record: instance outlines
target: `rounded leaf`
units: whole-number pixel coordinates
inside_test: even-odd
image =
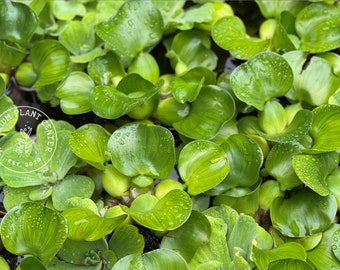
[[[45,264],[52,260],[66,239],[67,237],[67,224],[65,218],[56,211],[37,203],[26,203],[13,208],[6,214],[2,220],[0,231],[2,241],[6,249],[10,252],[17,255],[23,255],[30,254],[36,256]]]
[[[131,206],[127,211],[128,213],[136,222],[145,227],[153,230],[160,231],[173,230],[179,227],[189,218],[191,211],[192,207],[192,203],[189,195],[185,191],[177,189],[174,189],[166,194],[166,195],[159,200],[155,196],[148,194],[144,194],[139,196],[132,202]]]
[[[126,124],[113,132],[108,142],[108,150],[111,155],[112,164],[121,173],[131,177],[141,175],[150,176],[156,178],[164,178],[170,175],[175,163],[175,157],[174,138],[170,131],[163,127],[154,125],[150,125],[140,122],[141,123],[136,122],[134,123]]]
[[[293,73],[291,68],[287,61],[281,55],[271,52],[264,52],[258,54],[250,59],[249,61],[240,65],[232,72],[230,80],[231,86],[236,96],[242,101],[254,107],[259,110],[263,110],[265,102],[274,97],[280,97],[287,93],[293,83]]]
[[[120,56],[126,56],[132,58],[142,51],[147,50],[159,42],[163,34],[163,20],[160,11],[150,2],[142,2],[135,0],[126,2],[122,5],[114,16],[96,26],[96,33],[101,38]]]
[[[179,174],[188,187],[188,193],[192,195],[196,195],[207,191],[217,185],[226,177],[230,170],[229,164],[225,152],[220,146],[213,142],[204,140],[197,140],[186,144],[179,154],[178,166]]]
[[[308,188],[301,188],[292,192],[291,197],[287,199],[279,197],[274,200],[270,209],[270,216],[274,227],[284,235],[290,237],[302,237],[325,231],[331,224],[334,220],[337,209],[336,199],[333,195],[321,196]]]

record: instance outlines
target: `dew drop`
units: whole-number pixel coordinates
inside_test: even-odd
[[[337,245],[333,244],[335,245],[332,245],[332,250],[336,250],[337,249]]]

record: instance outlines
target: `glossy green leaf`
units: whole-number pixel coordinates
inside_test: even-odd
[[[225,238],[227,233],[229,229],[227,225],[223,219],[210,216],[206,216],[208,220],[211,225],[211,232],[210,237],[208,242],[200,246],[193,257],[189,263],[190,269],[226,269],[230,265],[231,259],[229,255],[229,251],[227,243]]]
[[[292,159],[292,164],[295,172],[301,181],[307,186],[313,190],[317,193],[322,196],[326,196],[330,194],[330,191],[327,185],[326,180],[328,176],[334,169],[338,167],[339,160],[337,152],[329,152],[331,153],[312,154],[308,154],[294,155]]]
[[[332,67],[327,60],[317,56],[313,56],[308,59],[308,54],[302,51],[292,51],[283,55],[290,65],[294,74],[294,82],[292,87],[285,95],[288,99],[303,102],[315,106],[319,106],[328,103],[328,100],[333,93],[339,88],[340,78],[335,75],[332,70]]]
[[[307,270],[314,270],[315,268],[306,262],[298,259],[280,259],[269,264],[267,269],[270,270],[302,270],[300,269]]]
[[[235,103],[232,97],[223,89],[217,86],[210,85],[202,87],[200,92],[195,101],[191,103],[190,112],[186,117],[177,122],[173,123],[174,128],[181,134],[187,137],[195,139],[210,139],[214,137],[220,129],[224,123],[232,119],[235,113]]]
[[[98,36],[106,42],[108,46],[112,48],[118,55],[132,58],[142,51],[147,51],[159,42],[163,33],[163,21],[160,11],[150,2],[142,2],[134,0],[126,2],[122,5],[114,16],[107,20],[97,25],[95,29]],[[143,36],[139,34],[143,32]]]
[[[337,54],[333,52],[323,52],[325,53],[316,54],[320,57],[327,60],[331,65],[333,69],[333,72],[338,76],[340,76],[340,55]]]
[[[265,163],[265,167],[268,173],[278,181],[280,185],[281,190],[290,190],[293,188],[302,184],[301,180],[297,176],[293,168],[292,163],[292,157],[297,154],[301,154],[300,148],[302,147],[298,143],[290,142],[292,143],[275,144],[271,149],[268,155]]]
[[[291,237],[303,237],[324,231],[329,227],[335,218],[337,207],[335,198],[333,195],[321,196],[308,188],[301,188],[293,191],[288,199],[279,197],[274,200],[270,210],[270,215],[274,228],[278,229],[283,235]]]
[[[302,41],[301,50],[308,51],[312,53],[329,51],[340,47],[340,42],[339,38],[340,32],[340,10],[336,6],[323,3],[313,3],[304,8],[298,15],[296,18],[296,30]]]
[[[65,262],[72,264],[75,268],[79,265],[79,266],[84,265],[90,266],[95,265],[100,263],[100,253],[104,252],[108,249],[108,245],[105,239],[102,238],[96,241],[77,241],[69,239],[66,240],[60,249],[57,255],[58,259]],[[97,261],[96,259],[97,256]]]
[[[170,88],[173,95],[176,100],[181,103],[189,102],[193,102],[197,97],[203,85],[216,84],[216,80],[215,75],[212,71],[203,67],[198,67],[191,69],[179,76],[172,78],[170,84]]]
[[[29,199],[33,201],[38,201],[47,199],[52,194],[53,190],[52,186],[47,185],[43,185],[41,186],[40,186],[36,189],[32,190],[29,194]]]
[[[53,187],[52,199],[54,208],[59,211],[62,211],[70,207],[68,200],[73,197],[90,198],[93,193],[94,189],[94,183],[92,179],[86,176],[80,175],[69,175],[63,179],[63,180]]]
[[[6,185],[3,189],[4,195],[3,202],[4,208],[5,206],[6,211],[8,211],[16,206],[18,206],[26,202],[31,202],[31,200],[28,195],[38,187],[35,186],[18,188],[14,188],[7,186]]]
[[[192,207],[192,203],[189,196],[186,192],[176,189],[171,191],[159,200],[155,196],[148,194],[144,194],[139,196],[132,202],[131,206],[127,211],[130,216],[138,223],[145,227],[158,231],[173,230],[179,227],[189,218],[191,211]]]
[[[259,53],[264,51],[268,48],[269,44],[269,40],[261,40],[263,39],[249,37],[246,32],[246,29],[244,24],[240,18],[235,16],[225,16],[219,20],[213,25],[211,34],[214,41],[222,48],[229,51],[235,58],[247,60]]]
[[[225,152],[230,166],[230,171],[226,178],[222,184],[225,189],[236,187],[236,186],[249,187],[253,185],[258,181],[260,168],[261,168],[263,160],[263,155],[262,151],[260,147],[255,141],[248,137],[242,134],[233,134],[223,143],[221,145]]]
[[[278,197],[283,197],[284,193],[280,188],[279,182],[274,180],[268,180],[261,184],[259,194],[259,199],[260,207],[266,211],[268,211],[274,199]]]
[[[338,260],[339,262],[340,260],[340,244],[339,239],[340,233],[340,229],[336,230],[333,234],[332,241],[332,249],[335,256]]]
[[[128,113],[139,106],[146,102],[156,94],[161,86],[161,82],[154,86],[150,81],[143,79],[139,74],[132,73],[127,75],[121,80],[116,88],[110,87],[111,86],[100,85],[96,86],[90,96],[90,102],[92,106],[92,110],[99,116],[103,118],[110,119],[115,119],[120,117]]]
[[[334,235],[340,228],[339,224],[333,223],[323,234],[322,239],[319,245],[318,245],[313,249],[307,252],[307,257],[309,261],[315,265],[315,268],[321,270],[336,269],[340,268],[340,263],[338,259],[334,256],[334,251],[338,249],[333,246],[333,239]]]
[[[69,208],[61,214],[66,218],[69,230],[68,234],[68,238],[72,240],[83,241],[81,240],[91,241],[95,241],[101,238],[110,233],[119,225],[126,219],[126,215],[124,214],[111,218],[107,218],[99,216],[92,212],[91,210],[83,208]]]
[[[31,59],[33,67],[38,77],[37,81],[34,83],[33,87],[36,88],[54,83],[60,81],[64,76],[67,70],[69,62],[69,55],[67,50],[58,41],[50,39],[46,39],[37,42],[32,46],[30,59]]]
[[[211,226],[209,220],[201,213],[197,211],[192,211],[189,219],[180,227],[173,231],[168,232],[162,239],[161,248],[166,248],[178,251],[183,258],[188,262],[191,260],[197,250],[202,246],[208,243],[210,238],[211,230]]]
[[[22,61],[28,53],[28,52],[22,49],[17,48],[12,45],[8,44],[4,41],[0,41],[0,70],[10,72],[10,71],[13,67],[17,67]]]
[[[1,95],[0,98],[0,109],[1,107],[0,115],[0,119],[2,119],[0,126],[0,135],[3,135],[9,132],[13,129],[16,124],[18,120],[18,111],[15,106],[12,99],[9,97],[5,95]],[[4,87],[3,89],[5,90],[5,85],[3,85]]]
[[[89,74],[96,84],[117,86],[117,85],[121,78],[125,76],[125,71],[117,55],[110,51],[104,55],[96,58],[89,62],[87,69]]]
[[[88,262],[94,260],[90,257],[87,257],[88,259],[89,260],[85,263],[87,264],[83,263],[82,265],[76,265],[59,260],[58,259],[57,257],[54,257],[52,261],[48,266],[48,270],[61,270],[59,269],[68,270],[100,270],[102,269],[102,265],[103,263],[101,262],[96,265],[92,266],[89,264],[92,264]],[[92,254],[89,255],[97,256],[92,253]]]
[[[292,242],[290,243],[285,243],[273,249],[269,250],[263,250],[259,249],[254,246],[253,249],[253,255],[255,263],[259,270],[272,269],[269,267],[270,263],[278,261],[285,259],[293,259],[297,260],[306,261],[307,256],[306,252],[303,247],[297,243]],[[300,269],[306,269],[304,268],[297,268]],[[279,268],[282,269],[287,269],[285,268]]]
[[[270,52],[263,52],[253,57],[247,62],[242,64],[232,71],[230,82],[236,96],[242,101],[254,107],[259,110],[263,110],[265,102],[274,97],[279,97],[285,94],[291,87],[293,83],[293,73],[287,61],[283,57],[278,54]]]
[[[287,124],[288,124],[288,119],[287,114],[282,104],[278,101],[272,100],[268,100],[264,105],[263,110],[258,112],[258,121],[261,128],[265,133],[266,134],[270,135],[274,135],[280,133],[285,129]]]
[[[74,71],[67,76],[58,86],[55,93],[56,97],[60,99],[60,105],[63,112],[70,115],[76,114],[80,114],[85,113],[91,111],[91,106],[89,98],[92,91],[95,85],[91,77],[86,74],[86,73],[78,71]]]
[[[81,21],[70,21],[60,34],[59,39],[60,43],[70,52],[74,55],[80,55],[88,52],[94,48],[95,44],[95,39],[94,30],[90,25],[90,27],[85,23]]]
[[[142,254],[143,255],[137,254],[132,254],[125,257],[119,260],[114,266],[111,270],[132,269],[156,269],[179,270],[189,270],[188,266],[184,259],[175,251],[167,249],[158,249]]]
[[[262,132],[258,132],[260,136],[270,141],[282,143],[289,143],[291,142],[300,140],[301,138],[307,134],[312,124],[312,112],[308,110],[302,109],[297,112],[294,117],[292,121],[281,133],[275,134],[266,134]]]
[[[190,105],[187,103],[178,103],[174,97],[170,97],[165,99],[160,100],[159,104],[156,111],[156,118],[163,124],[167,126],[171,126],[174,122],[178,122],[179,121],[188,115],[190,110]]]
[[[6,270],[10,270],[10,268],[6,260],[2,257],[0,257],[0,265],[1,269]],[[38,268],[37,270],[39,270]]]
[[[84,5],[78,1],[73,0],[69,1],[62,0],[60,1],[54,1],[53,4],[53,14],[60,20],[71,20],[76,16],[84,16],[86,12],[86,9]]]
[[[108,143],[108,150],[111,155],[112,165],[120,172],[128,176],[146,175],[156,178],[165,178],[169,176],[174,166],[175,160],[174,138],[170,131],[163,127],[154,125],[150,125],[140,122],[141,123],[135,122],[136,123],[127,124],[116,130],[111,136]]]
[[[267,18],[275,17],[279,17],[280,13],[284,11],[288,11],[292,13],[293,15],[297,15],[301,9],[307,5],[309,4],[304,2],[305,1],[300,1],[288,0],[284,2],[277,0],[268,1],[264,0],[255,0],[255,1],[259,7],[262,15]]]
[[[103,169],[105,165],[109,158],[106,152],[107,144],[110,137],[109,132],[99,125],[94,123],[90,123],[82,126],[70,134],[69,139],[69,144],[73,152],[79,157],[86,161],[86,162],[99,169]]]
[[[36,15],[32,9],[28,6],[22,3],[18,3],[10,1],[2,1],[0,4],[0,25],[4,26],[0,34],[0,40],[4,40],[8,42],[16,43],[25,48],[29,43],[33,35],[38,24],[38,19]]]
[[[180,32],[176,34],[171,44],[167,50],[166,56],[170,59],[170,62],[172,67],[178,75],[179,75],[186,71],[196,67],[202,67],[206,68],[210,70],[215,70],[217,63],[217,56],[214,51],[210,49],[211,41],[209,37],[202,31],[194,30],[190,30],[192,31]]]
[[[16,255],[23,255],[30,254],[36,256],[45,264],[49,262],[56,254],[67,237],[67,224],[64,218],[59,213],[40,204],[34,203],[24,203],[26,204],[12,208],[5,216],[2,220],[0,231],[3,244],[7,250]]]
[[[118,260],[122,258],[131,254],[142,254],[145,245],[144,240],[144,236],[139,233],[138,228],[130,224],[122,224],[115,229],[108,243],[109,249],[113,251],[116,255]]]
[[[318,107],[313,110],[313,118],[312,125],[309,132],[313,140],[313,144],[311,149],[304,149],[305,152],[312,153],[328,152],[338,150],[340,147],[340,117],[339,119],[340,111],[340,107],[335,105],[323,105]]]
[[[33,268],[33,269],[38,270],[47,270],[47,268],[43,265],[41,261],[35,257],[31,256],[24,258],[20,263],[16,270],[29,270]]]
[[[152,54],[144,52],[140,52],[137,56],[131,63],[128,68],[128,73],[136,73],[140,75],[143,78],[153,83],[157,83],[159,79],[160,72],[158,64],[155,58]]]
[[[223,149],[213,142],[204,140],[197,140],[186,144],[179,154],[178,165],[178,170],[181,177],[188,187],[188,193],[192,195],[196,195],[209,190],[221,182],[226,177],[230,170],[229,163]]]

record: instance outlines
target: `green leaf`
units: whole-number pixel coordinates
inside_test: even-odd
[[[175,159],[174,138],[170,131],[163,127],[154,125],[150,125],[140,122],[135,122],[133,123],[127,124],[114,131],[109,140],[108,145],[108,150],[111,155],[111,160],[114,167],[121,173],[131,177],[140,175],[144,175],[162,179],[169,176],[175,163]]]
[[[2,241],[6,249],[10,252],[17,255],[23,255],[30,254],[36,256],[45,264],[52,260],[60,248],[67,237],[67,224],[65,219],[58,212],[36,203],[25,203],[22,205],[13,208],[3,217],[0,230]]]
[[[145,103],[157,93],[161,86],[161,83],[153,85],[150,81],[143,79],[140,75],[133,73],[127,75],[121,80],[116,88],[103,85],[99,85],[95,87],[90,96],[90,102],[92,106],[92,110],[100,117],[108,119],[116,119],[128,113],[139,106]]]
[[[279,197],[274,200],[270,209],[270,216],[274,227],[284,235],[290,237],[302,237],[325,231],[331,224],[334,220],[337,208],[336,201],[333,195],[321,196],[308,188],[301,188],[292,191],[291,197],[287,199]]]
[[[35,43],[32,47],[31,52],[31,59],[33,67],[38,76],[37,80],[32,87],[36,88],[51,84],[59,81],[63,78],[68,67],[69,60],[69,56],[68,52],[58,41],[50,39],[45,39]]]
[[[301,180],[297,176],[293,168],[292,163],[292,159],[294,155],[301,153],[300,148],[301,150],[301,145],[295,142],[285,143],[280,144],[280,143],[274,145],[271,149],[267,157],[265,164],[265,169],[267,170],[268,174],[275,178],[279,182],[281,190],[290,190],[293,188],[302,184]]]
[[[308,154],[294,155],[292,159],[292,164],[295,172],[301,181],[307,186],[317,193],[322,196],[326,196],[330,194],[330,191],[327,185],[326,180],[328,176],[334,169],[338,167],[339,160],[337,152],[329,152],[331,153],[311,154],[313,155]]]
[[[290,65],[294,74],[294,82],[292,87],[285,95],[288,99],[303,102],[313,106],[319,106],[328,103],[329,98],[332,96],[339,87],[340,82],[340,78],[333,73],[332,67],[328,61],[318,56],[313,56],[309,58],[308,54],[302,51],[292,51],[283,55]]]
[[[3,203],[6,210],[7,211],[26,202],[31,202],[29,195],[32,191],[36,190],[37,188],[36,186],[19,188],[13,188],[7,185],[3,189],[4,194]]]
[[[86,176],[80,175],[69,175],[63,179],[63,180],[53,187],[52,199],[54,208],[59,211],[62,211],[70,207],[68,199],[75,197],[86,198],[90,198],[93,193],[94,189],[94,183],[92,179]]]
[[[222,125],[233,118],[235,113],[235,102],[229,93],[217,86],[210,85],[202,87],[200,92],[195,101],[191,105],[189,114],[184,118],[177,122],[173,123],[174,128],[181,134],[187,137],[195,139],[210,139],[214,137],[220,129]]]
[[[172,78],[170,84],[170,88],[173,95],[176,100],[181,103],[189,102],[193,102],[197,97],[203,85],[216,84],[216,75],[210,70],[203,67],[198,67],[191,69],[179,76]]]
[[[206,216],[201,213],[197,211],[192,211],[189,219],[181,226],[175,230],[168,232],[162,239],[161,248],[165,248],[178,251],[181,256],[188,262],[190,261],[196,252],[201,246],[206,245],[209,241],[210,236],[212,228],[210,223]]]
[[[312,125],[309,132],[313,140],[313,146],[309,149],[305,149],[302,151],[309,153],[318,153],[335,151],[340,148],[340,107],[335,105],[323,105],[318,107],[313,110],[313,118]]]
[[[0,119],[2,119],[0,126],[0,136],[6,134],[12,130],[15,126],[19,118],[18,111],[11,98],[6,95],[1,95],[0,98],[0,109],[1,107],[0,115]],[[4,91],[5,89],[5,84],[4,86]]]
[[[288,11],[292,13],[293,15],[297,15],[301,9],[307,5],[309,4],[303,1],[285,0],[287,1],[283,2],[279,0],[265,1],[267,0],[255,0],[255,1],[259,7],[262,15],[266,18],[277,17],[284,11]]]
[[[160,41],[163,33],[163,21],[160,11],[150,2],[141,2],[136,0],[125,2],[122,6],[121,6],[115,15],[106,21],[96,25],[96,34],[107,43],[107,45],[113,49],[119,56],[123,56],[133,58],[140,52],[149,50]],[[143,36],[139,34],[143,32]]]
[[[87,69],[89,74],[96,84],[103,85],[111,85],[116,86],[122,77],[124,77],[126,73],[117,55],[111,51],[108,51],[105,55],[97,57],[88,63]]]
[[[228,50],[235,58],[247,60],[259,53],[264,51],[268,48],[269,44],[269,40],[264,40],[257,38],[252,38],[247,35],[245,26],[240,18],[235,16],[226,16],[218,20],[214,25],[213,24],[211,35],[216,44],[225,50]]]
[[[259,131],[258,134],[262,137],[270,141],[282,143],[288,143],[300,140],[301,138],[307,134],[312,124],[312,112],[308,110],[302,109],[297,112],[294,117],[292,121],[281,133],[275,134],[266,134],[262,132]],[[269,121],[267,124],[270,125]]]
[[[38,19],[36,15],[32,9],[28,6],[22,3],[18,3],[10,1],[2,1],[0,4],[0,23],[3,27],[3,29],[0,33],[0,40],[4,40],[8,42],[16,43],[23,47],[27,47],[33,35],[38,24]]]
[[[181,177],[188,187],[188,193],[192,195],[196,195],[209,190],[221,182],[226,177],[230,170],[229,164],[224,150],[219,146],[213,142],[204,140],[195,140],[185,145],[179,154],[178,165],[178,170]]]
[[[254,246],[253,249],[253,254],[255,263],[259,270],[272,269],[269,267],[270,263],[282,260],[283,259],[293,259],[297,260],[306,261],[307,255],[305,249],[301,245],[297,243],[292,242],[290,243],[285,243],[273,249],[269,250],[261,250]],[[306,269],[304,268],[296,268],[299,269]],[[288,269],[286,268],[279,268],[282,269]]]
[[[90,95],[95,85],[91,77],[86,74],[86,73],[78,71],[74,71],[69,74],[58,86],[55,93],[56,97],[60,99],[60,105],[63,112],[70,115],[76,114],[80,114],[85,113],[91,111]]]
[[[340,228],[339,224],[333,223],[323,234],[322,239],[319,245],[318,245],[313,249],[307,252],[307,257],[309,261],[314,264],[316,269],[324,270],[340,268],[340,262],[334,254],[334,251],[338,249],[338,248],[333,247],[333,239],[334,235]]]
[[[300,269],[307,270],[314,270],[315,268],[306,262],[298,259],[290,259],[286,258],[288,259],[282,259],[274,261],[269,264],[267,269],[270,270],[302,270]]]
[[[0,265],[1,269],[6,270],[10,270],[10,268],[6,260],[2,257],[0,257]],[[39,270],[41,269],[36,269]]]
[[[293,83],[293,73],[287,61],[283,57],[278,54],[270,52],[264,52],[258,54],[250,59],[248,62],[242,64],[232,71],[230,82],[236,96],[242,101],[253,106],[260,111],[263,110],[265,102],[274,97],[279,97],[288,92]]]
[[[139,234],[138,228],[130,224],[122,224],[117,227],[114,231],[108,243],[109,249],[113,251],[116,255],[118,260],[122,258],[131,254],[142,254],[145,246],[144,239],[143,235]]]
[[[314,3],[309,5],[299,12],[296,18],[296,30],[302,41],[301,50],[308,51],[312,53],[329,51],[340,47],[340,42],[339,38],[340,32],[340,10],[335,5],[331,5],[324,3]]]
[[[33,268],[33,269],[38,270],[47,270],[47,268],[43,265],[41,261],[35,257],[31,256],[24,258],[20,263],[20,265],[15,269],[18,270],[29,270]]]
[[[86,9],[84,5],[78,1],[74,0],[69,1],[65,0],[60,0],[62,1],[54,1],[53,4],[53,13],[57,19],[62,20],[70,21],[76,16],[84,16],[86,13]]]
[[[76,155],[84,160],[96,168],[100,169],[104,169],[106,163],[109,159],[106,151],[108,141],[110,137],[109,132],[99,125],[92,123],[83,125],[76,130],[71,133],[68,140],[70,146],[72,150]]]
[[[210,70],[214,70],[217,65],[217,56],[214,51],[210,49],[211,43],[210,37],[206,35],[205,32],[198,30],[193,30],[189,31],[183,31],[176,34],[172,41],[171,45],[167,50],[166,56],[170,59],[170,64],[177,74],[181,74],[186,71],[196,67],[202,67],[206,68]]]
[[[106,251],[108,249],[108,245],[105,239],[101,237],[101,239],[94,241],[77,241],[69,239],[66,240],[60,249],[57,255],[57,258],[62,261],[72,264],[75,267],[85,264],[87,264],[87,266],[99,264],[101,260],[100,259],[99,254]],[[88,260],[92,257],[92,261]],[[97,262],[95,259],[97,256]],[[79,268],[74,268],[77,269]]]
[[[114,266],[111,270],[132,269],[164,269],[165,266],[169,270],[189,270],[188,266],[184,259],[175,251],[166,249],[158,249],[145,253],[143,255],[137,254],[132,254],[125,257],[119,260]]]
[[[107,218],[96,215],[93,211],[83,208],[69,208],[61,214],[66,218],[69,230],[68,234],[68,238],[73,240],[82,241],[84,240],[89,241],[95,241],[101,238],[110,233],[127,218],[126,217],[125,213],[116,217]]]
[[[159,79],[159,76],[160,72],[158,64],[155,58],[152,54],[144,52],[140,52],[137,56],[128,67],[128,73],[134,73],[138,74],[143,78],[153,83],[157,83]]]
[[[158,231],[173,230],[181,226],[189,218],[191,211],[192,207],[192,203],[190,198],[188,194],[183,191],[178,189],[174,189],[166,194],[166,195],[159,200],[155,196],[148,194],[143,194],[139,196],[132,202],[131,207],[127,211],[130,216],[138,223],[145,227]]]

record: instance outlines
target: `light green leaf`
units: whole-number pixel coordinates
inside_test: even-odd
[[[170,131],[163,127],[154,125],[150,125],[140,122],[138,122],[127,124],[114,131],[109,140],[108,145],[108,150],[111,155],[111,160],[114,167],[121,173],[131,177],[140,175],[144,175],[162,179],[169,176],[175,163],[175,159],[174,138]]]
[[[6,249],[10,252],[17,255],[23,255],[30,254],[37,257],[45,264],[52,260],[60,248],[67,237],[67,223],[63,216],[57,212],[40,204],[34,203],[25,203],[22,205],[13,208],[3,217],[0,230],[2,241]]]
[[[140,52],[149,50],[160,41],[163,33],[163,21],[160,11],[150,2],[141,2],[136,0],[125,2],[122,6],[121,6],[115,15],[106,21],[96,25],[96,32],[98,36],[106,42],[108,46],[112,48],[119,56],[123,56],[133,58]],[[139,34],[143,32],[143,36]]]
[[[216,135],[224,123],[225,123],[233,118],[235,113],[235,102],[229,93],[217,86],[210,85],[202,87],[200,92],[195,101],[191,103],[190,112],[186,117],[177,122],[173,123],[174,128],[181,134],[187,137],[195,139],[211,139]]]
[[[265,0],[255,0],[255,1],[259,7],[262,15],[266,18],[277,17],[284,11],[288,11],[292,13],[293,15],[297,15],[301,9],[307,5],[309,4],[304,1],[287,0],[283,2],[279,0],[273,0],[269,1]]]
[[[339,160],[337,152],[329,152],[331,153],[309,154],[294,155],[292,159],[292,164],[295,172],[301,181],[307,186],[317,193],[322,196],[326,196],[330,194],[330,191],[327,185],[326,180],[328,176],[334,169],[338,167]]]
[[[311,153],[318,153],[335,151],[340,148],[340,107],[335,105],[323,105],[318,107],[313,110],[313,118],[312,125],[309,132],[313,140],[313,146],[309,149],[303,149],[304,152]]]
[[[153,85],[150,81],[143,79],[139,74],[132,73],[125,76],[119,83],[116,89],[112,87],[103,85],[99,85],[95,87],[90,96],[90,102],[92,106],[92,110],[100,117],[108,119],[116,119],[130,112],[146,102],[157,93],[161,86],[162,82]]]
[[[0,34],[0,40],[4,40],[10,43],[16,43],[23,47],[28,46],[38,24],[38,19],[36,15],[32,9],[28,6],[22,3],[18,3],[10,1],[2,1],[0,4],[0,25],[4,26]]]
[[[119,260],[114,266],[111,270],[132,269],[164,269],[165,266],[169,270],[189,270],[188,266],[184,259],[175,251],[167,249],[158,249],[142,254],[143,255],[137,254],[132,254],[125,257]]]
[[[264,51],[268,48],[269,44],[269,40],[264,40],[257,38],[252,38],[247,35],[245,26],[240,18],[235,16],[225,16],[217,21],[213,26],[211,34],[213,39],[217,44],[219,46],[225,50],[228,50],[235,58],[247,60],[259,53]]]
[[[155,196],[148,194],[143,194],[139,196],[132,202],[131,207],[126,210],[131,217],[138,223],[145,227],[158,231],[173,230],[179,227],[184,224],[189,217],[191,212],[192,207],[192,203],[190,198],[188,194],[182,190],[174,189],[166,194],[166,195],[159,200]]]
[[[161,248],[166,248],[178,251],[183,258],[188,262],[190,261],[196,252],[201,246],[206,245],[209,241],[212,229],[209,220],[201,213],[197,211],[192,211],[189,219],[181,226],[175,230],[167,233],[162,239]]]
[[[62,211],[70,207],[69,199],[73,197],[90,198],[93,193],[94,189],[94,183],[92,179],[86,176],[80,175],[69,175],[63,179],[63,180],[53,187],[52,199],[54,208],[59,211]]]
[[[335,197],[333,195],[321,196],[308,188],[299,188],[291,192],[290,198],[285,198],[279,197],[274,200],[270,209],[270,216],[272,221],[273,227],[280,231],[284,235],[290,237],[302,237],[325,231],[331,224],[334,220],[336,214],[337,208]]]
[[[16,124],[19,118],[18,111],[15,106],[12,99],[6,95],[1,95],[0,98],[0,109],[1,107],[0,115],[0,119],[2,119],[2,121],[0,125],[0,136],[6,134],[12,130]],[[5,85],[3,85],[3,92],[5,89]]]
[[[59,81],[63,78],[68,67],[69,61],[69,56],[68,52],[58,41],[50,39],[45,39],[35,43],[32,47],[30,59],[31,59],[33,67],[38,76],[37,80],[32,87],[36,88],[51,84]]]
[[[74,0],[69,1],[67,0],[59,0],[57,1],[53,1],[53,13],[57,19],[62,20],[70,21],[76,16],[83,16],[86,14],[86,10],[85,6],[81,3],[78,2],[80,1]]]
[[[274,261],[269,264],[267,269],[270,270],[302,270],[300,269],[307,270],[315,270],[315,268],[308,263],[304,261],[297,259],[290,259],[286,258],[288,259],[282,259]]]
[[[122,258],[131,254],[142,254],[145,245],[144,240],[144,236],[139,233],[138,228],[130,224],[122,224],[117,227],[114,231],[108,243],[109,249],[113,251],[116,255],[118,260]]]
[[[263,110],[265,102],[274,97],[279,97],[287,93],[293,83],[293,73],[287,61],[283,57],[278,54],[270,52],[264,52],[258,54],[250,59],[248,62],[242,64],[232,71],[230,80],[231,86],[236,96],[242,101],[253,106],[260,111]]]
[[[107,145],[110,135],[108,131],[101,126],[97,124],[90,123],[82,126],[70,134],[68,142],[73,152],[79,157],[86,161],[86,162],[99,169],[104,169],[105,164],[109,159],[108,155],[106,151]]]
[[[296,30],[302,41],[301,50],[308,51],[312,53],[329,51],[340,47],[340,41],[339,37],[340,33],[340,10],[335,5],[331,5],[324,3],[314,3],[309,5],[299,12],[296,18]]]
[[[255,263],[259,270],[271,269],[269,266],[271,262],[279,261],[283,259],[294,259],[304,261],[306,261],[307,255],[302,245],[292,242],[290,243],[285,243],[273,249],[269,250],[261,250],[254,246],[253,249],[253,255]],[[297,268],[300,269],[306,269],[304,268]],[[279,268],[282,269],[287,269],[285,268]]]
[[[66,218],[69,230],[68,234],[68,238],[72,240],[83,241],[81,240],[91,241],[95,241],[101,238],[110,233],[127,218],[125,214],[120,215],[116,217],[109,218],[105,218],[97,215],[92,211],[88,209],[82,208],[69,208],[61,214]]]
[[[229,164],[224,150],[219,146],[213,142],[204,140],[195,140],[185,145],[179,154],[178,165],[179,174],[188,187],[188,193],[192,195],[196,195],[207,191],[217,185],[226,177],[230,170]]]
[[[0,257],[0,265],[1,269],[6,270],[10,270],[10,268],[6,260],[2,257]],[[39,270],[41,269],[36,269]]]
[[[63,112],[71,115],[76,114],[80,114],[85,113],[91,111],[90,95],[95,85],[91,77],[86,74],[86,73],[78,71],[74,71],[67,76],[58,86],[55,93],[56,97],[60,99],[60,105]]]
[[[41,261],[35,257],[31,256],[24,258],[20,263],[20,265],[15,269],[18,270],[31,270],[32,268],[36,270],[47,270],[47,268],[43,265]]]

